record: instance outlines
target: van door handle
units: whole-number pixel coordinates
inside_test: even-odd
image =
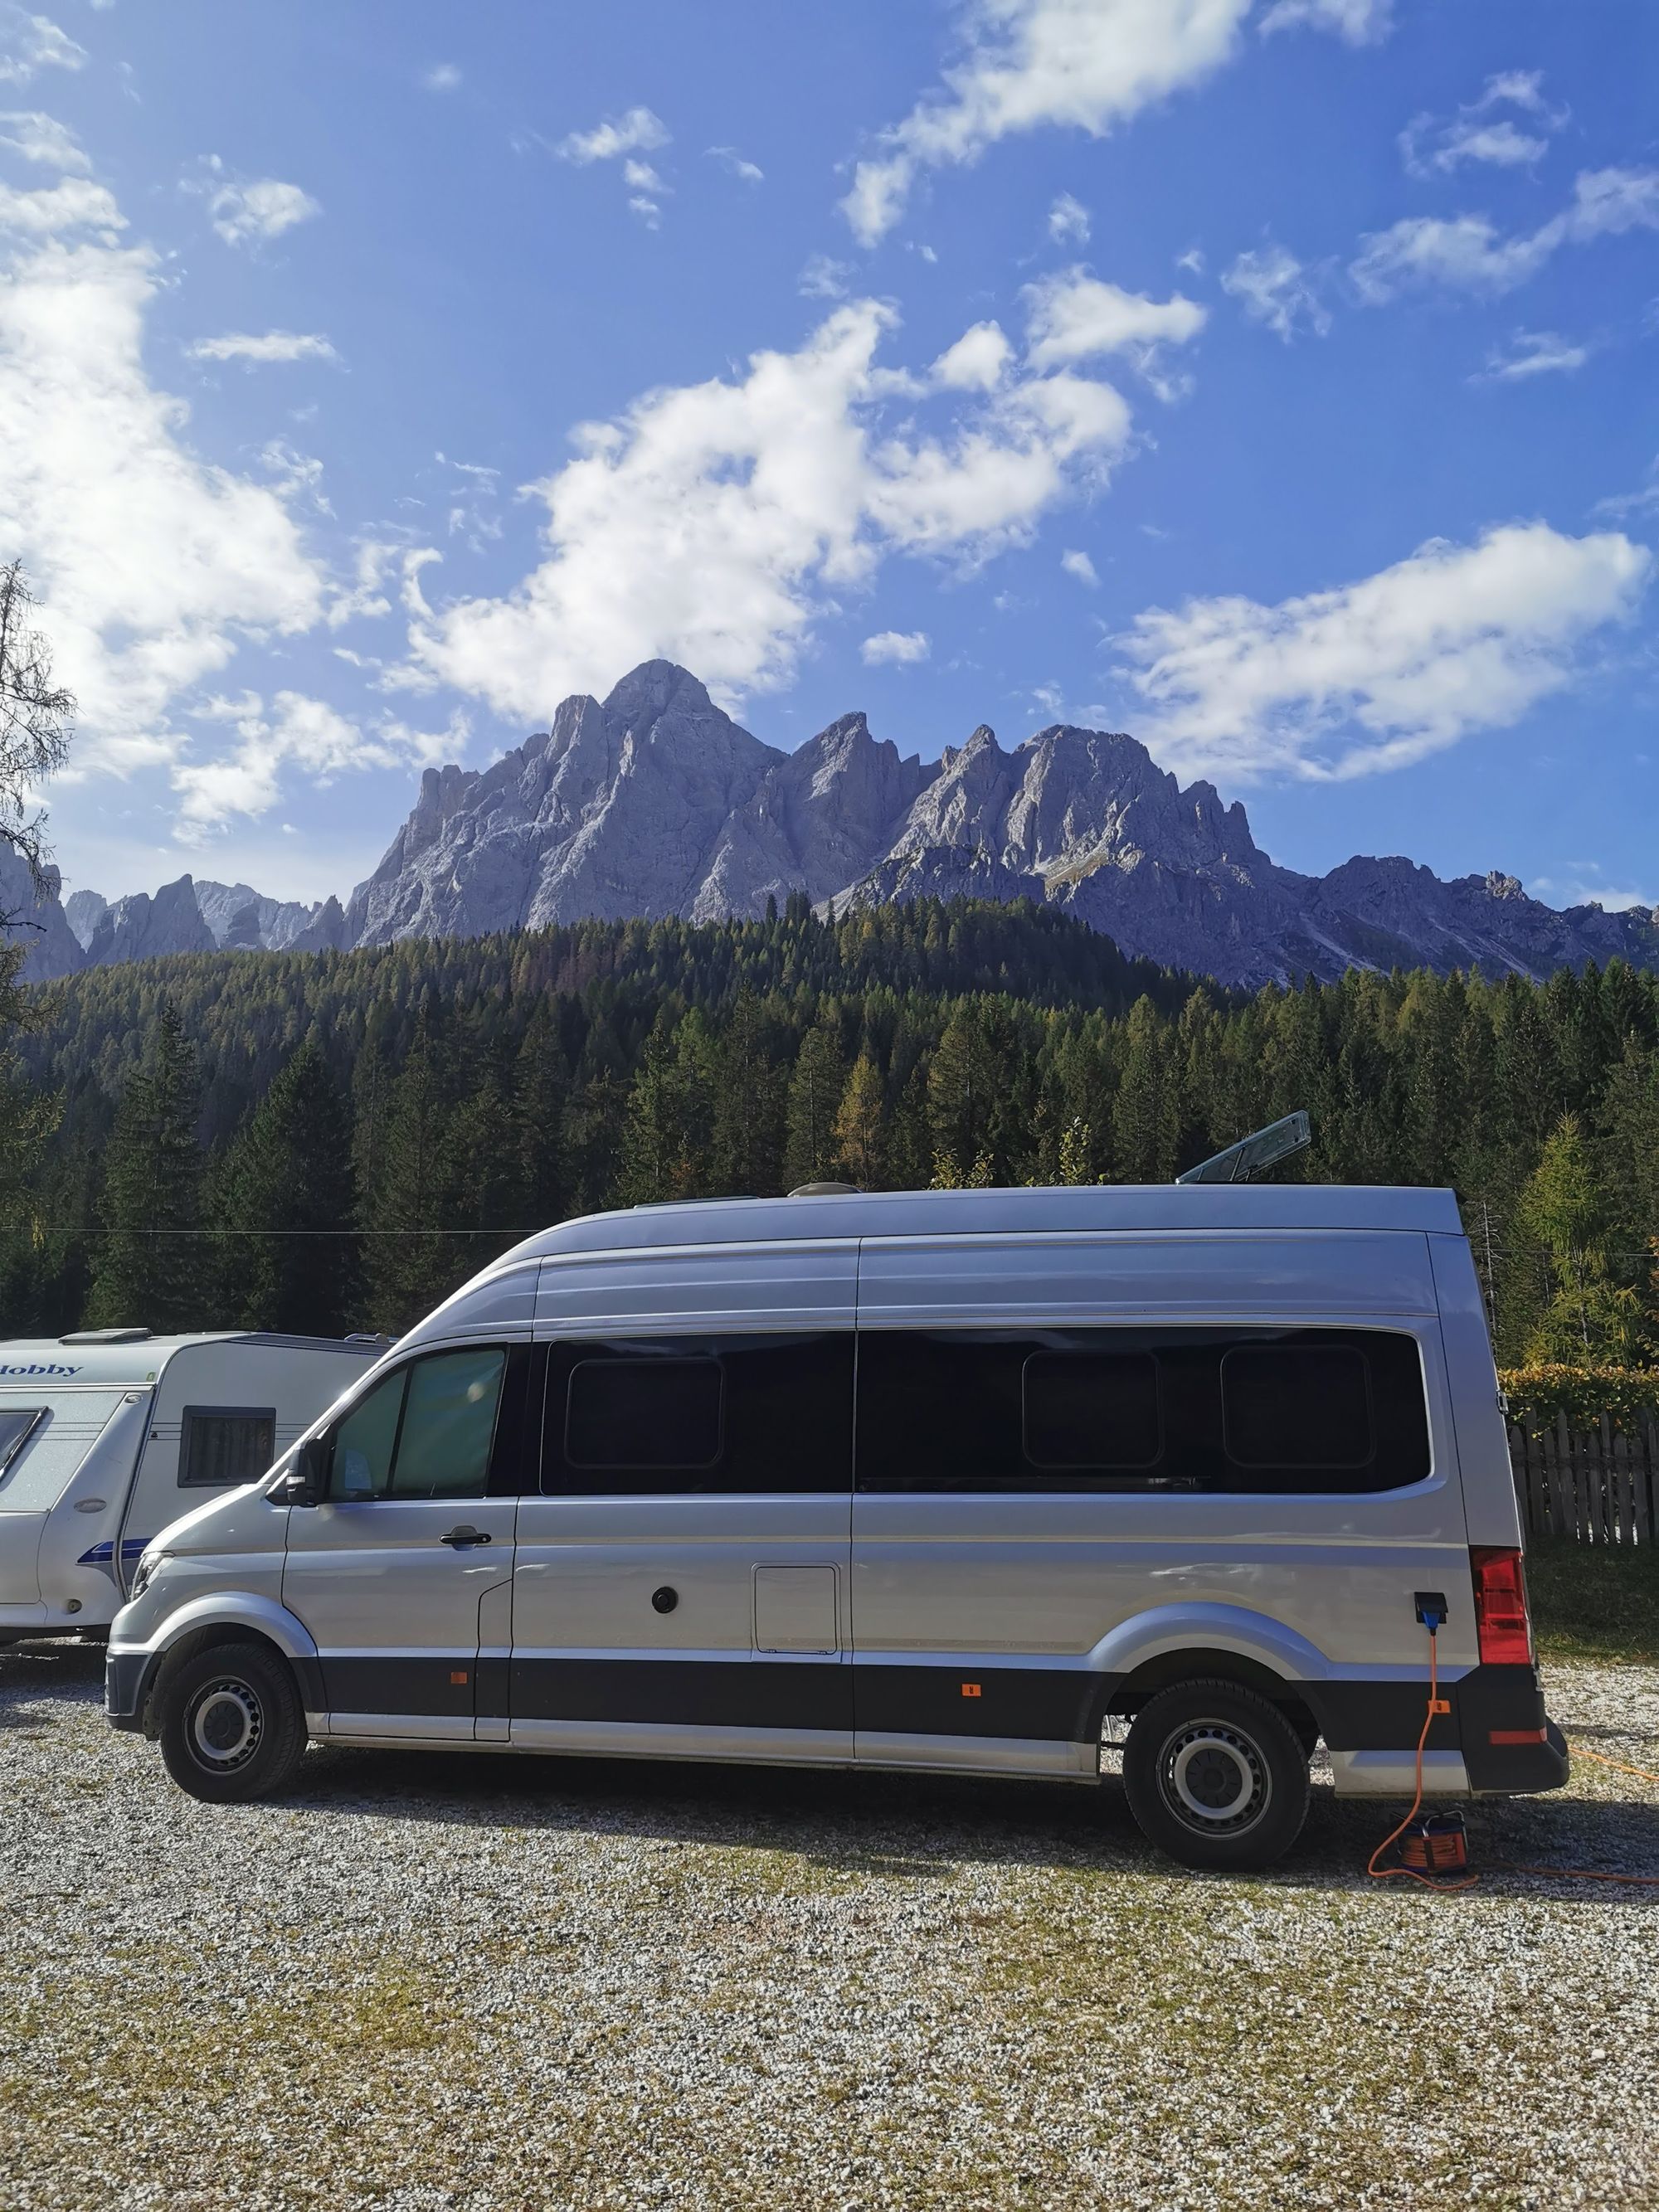
[[[489,1532],[481,1532],[470,1524],[461,1524],[441,1536],[440,1540],[446,1545],[456,1547],[477,1544],[488,1544],[492,1540]]]

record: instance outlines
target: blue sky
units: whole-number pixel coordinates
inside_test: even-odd
[[[349,890],[391,840],[425,762],[483,763],[653,652],[684,661],[761,737],[789,746],[856,705],[878,733],[929,757],[988,720],[1006,744],[1059,718],[1135,732],[1168,767],[1246,800],[1259,842],[1287,864],[1322,871],[1359,851],[1404,851],[1448,875],[1504,866],[1545,897],[1659,900],[1651,545],[1658,522],[1659,12],[1630,0],[983,0],[983,4],[657,4],[248,8],[53,0],[50,15],[0,3],[0,552],[28,562],[82,717],[72,773],[47,795],[67,887],[148,889],[185,869],[295,896]]]

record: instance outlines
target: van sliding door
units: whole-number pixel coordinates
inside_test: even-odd
[[[539,1492],[520,1501],[514,1583],[511,1740],[530,1747],[659,1756],[847,1760],[853,1753],[848,1623],[853,1406],[854,1258],[852,1246],[651,1253],[544,1267],[537,1329],[549,1341]]]

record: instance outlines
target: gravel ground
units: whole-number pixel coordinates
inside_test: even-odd
[[[104,1725],[97,1656],[46,1644],[0,1655],[0,2202],[8,2212],[75,2207],[702,2208],[1142,2207],[1176,2212],[1275,2206],[1620,2206],[1659,2205],[1659,1893],[1490,1870],[1498,1859],[1659,1873],[1659,1788],[1581,1760],[1569,1795],[1472,1811],[1480,1887],[1456,1898],[1364,1881],[1364,1857],[1396,1814],[1336,1803],[1323,1786],[1293,1859],[1268,1878],[1195,1878],[1157,1862],[1133,1830],[1120,1792],[744,1770],[313,1749],[294,1796],[275,1807],[210,1809],[173,1789],[153,1747]],[[1659,1767],[1659,1670],[1559,1662],[1550,1669],[1551,1707],[1582,1744],[1641,1766]]]

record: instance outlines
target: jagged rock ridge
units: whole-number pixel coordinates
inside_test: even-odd
[[[374,873],[342,908],[267,900],[245,884],[178,883],[112,904],[77,891],[69,921],[50,896],[34,973],[62,973],[83,963],[221,947],[305,950],[488,933],[598,918],[756,916],[794,890],[839,907],[932,896],[1037,899],[1062,908],[1134,954],[1245,988],[1366,967],[1470,968],[1537,976],[1616,956],[1659,968],[1659,923],[1649,910],[1551,909],[1501,872],[1445,882],[1404,858],[1355,858],[1322,878],[1281,868],[1255,844],[1244,809],[1200,781],[1182,787],[1133,737],[1056,724],[1006,753],[988,726],[931,764],[873,737],[862,714],[843,716],[791,754],[763,744],[717,707],[694,676],[656,660],[635,669],[605,699],[568,698],[544,732],[482,770],[427,770],[416,805]]]
[[[1407,860],[1355,858],[1322,878],[1279,867],[1255,844],[1243,805],[1225,805],[1208,782],[1181,787],[1133,737],[1054,725],[1006,753],[987,726],[928,765],[872,737],[862,714],[845,716],[789,755],[764,745],[726,716],[685,671],[659,661],[635,669],[605,701],[574,697],[560,706],[550,729],[482,771],[428,770],[416,806],[373,876],[354,893],[346,915],[352,944],[380,943],[407,935],[463,935],[599,917],[757,915],[793,889],[841,906],[932,895],[1044,900],[1113,937],[1123,951],[1243,986],[1397,964],[1537,975],[1615,956],[1659,966],[1659,927],[1645,910],[1550,909],[1500,872],[1446,883]]]

